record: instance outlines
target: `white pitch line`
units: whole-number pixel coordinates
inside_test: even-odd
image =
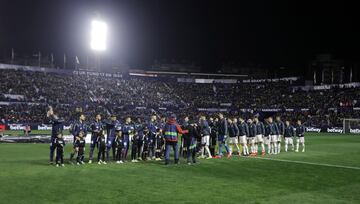
[[[264,157],[250,157],[252,158],[266,160],[274,161],[278,161],[292,163],[304,164],[320,166],[332,167],[339,168],[352,169],[356,170],[360,170],[360,167],[348,166],[338,165],[322,163],[307,162],[303,161],[298,161],[290,160],[280,159]]]

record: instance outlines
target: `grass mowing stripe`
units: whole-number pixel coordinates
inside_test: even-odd
[[[263,157],[249,157],[247,158],[260,159],[265,160],[276,161],[292,163],[304,164],[320,166],[332,167],[339,168],[352,169],[356,170],[360,170],[360,167],[348,166],[338,165],[322,163],[307,162],[303,161],[297,161],[291,160],[279,159]]]

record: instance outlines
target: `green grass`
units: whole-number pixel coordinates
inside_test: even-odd
[[[188,166],[183,163],[178,166],[165,166],[160,162],[127,163],[123,165],[111,164],[107,165],[87,164],[83,166],[74,166],[68,165],[63,168],[56,168],[47,164],[49,147],[47,144],[0,144],[0,203],[148,203],[292,203],[360,203],[360,170],[277,161],[248,158],[215,159],[211,160],[200,160],[200,165]],[[315,136],[306,136],[306,153],[297,153],[291,152],[268,156],[277,159],[360,167],[360,136],[352,136],[322,134]],[[72,145],[68,145],[66,151],[67,158]]]

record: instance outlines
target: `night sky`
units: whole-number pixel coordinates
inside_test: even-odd
[[[336,58],[340,58],[350,61],[359,61],[360,49],[358,12],[355,5],[347,4],[343,0],[333,4],[329,1],[272,1],[268,0],[260,1],[244,1],[178,0],[120,0],[116,1],[64,0],[0,0],[0,49],[2,56],[10,52],[11,48],[15,49],[17,55],[31,54],[40,51],[44,53],[54,53],[57,61],[61,62],[63,52],[72,57],[76,55],[82,59],[87,55],[91,55],[89,48],[89,37],[90,23],[97,13],[109,24],[109,38],[108,50],[102,55],[106,58],[129,64],[134,67],[143,67],[153,64],[155,59],[182,60],[193,61],[211,71],[217,69],[223,62],[243,65],[252,64],[262,64],[270,67],[283,66],[297,68],[302,68],[319,53],[332,53]]]

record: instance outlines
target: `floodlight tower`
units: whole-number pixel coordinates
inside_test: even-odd
[[[98,19],[94,19],[91,23],[91,40],[90,45],[91,49],[95,52],[96,58],[96,67],[100,72],[100,65],[101,67],[100,58],[100,54],[106,50],[107,33],[108,29],[107,24],[103,21]]]

